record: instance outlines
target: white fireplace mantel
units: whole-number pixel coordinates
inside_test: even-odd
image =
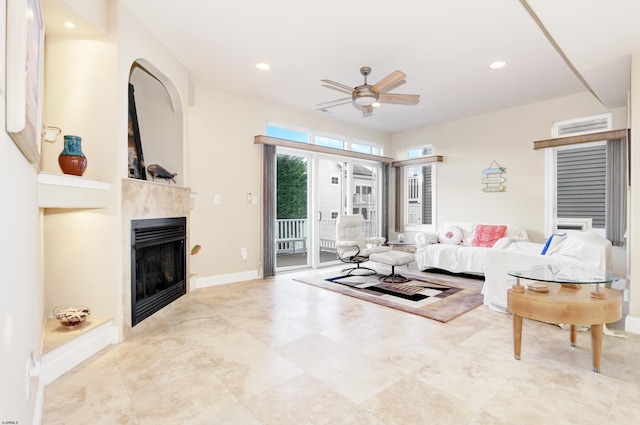
[[[106,208],[109,198],[109,192],[111,189],[111,183],[103,181],[85,178],[78,176],[40,172],[38,175],[38,207],[43,208]]]

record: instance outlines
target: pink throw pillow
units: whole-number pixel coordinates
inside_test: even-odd
[[[473,242],[472,240],[472,246],[477,247],[492,247],[499,239],[503,238],[506,232],[507,226],[505,225],[484,225],[480,224],[476,226]]]

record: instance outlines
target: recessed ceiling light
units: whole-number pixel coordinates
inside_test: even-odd
[[[265,71],[270,69],[271,67],[268,63],[260,62],[255,65],[257,69]]]
[[[491,63],[489,66],[490,69],[498,69],[502,68],[507,65],[507,62],[503,61],[498,61]]]
[[[66,21],[65,23],[64,21],[64,26],[69,29],[75,29],[75,24],[71,21]]]

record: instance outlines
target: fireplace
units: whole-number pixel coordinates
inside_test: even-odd
[[[131,221],[131,301],[132,327],[139,323],[186,293],[186,252],[185,248],[186,234],[186,217],[176,217],[174,218],[142,219]]]

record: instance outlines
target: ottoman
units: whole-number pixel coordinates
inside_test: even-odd
[[[387,251],[389,252],[375,253],[370,255],[369,258],[372,261],[384,264],[391,266],[391,274],[381,277],[380,280],[390,283],[406,283],[409,279],[404,276],[395,273],[395,266],[407,265],[415,260],[414,254],[398,251]]]

